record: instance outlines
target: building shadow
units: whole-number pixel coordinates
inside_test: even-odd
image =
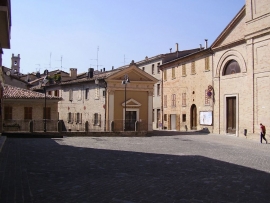
[[[255,202],[269,202],[270,196],[270,174],[265,172],[201,156],[189,156],[157,154],[123,151],[75,147],[60,144],[63,139],[22,139],[8,138],[0,154],[0,202],[38,202],[42,203],[67,202],[111,202],[115,203],[152,202]],[[96,140],[102,143],[102,139]]]

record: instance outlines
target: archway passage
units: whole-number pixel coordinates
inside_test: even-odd
[[[233,134],[237,133],[236,132],[236,97],[227,97],[226,100],[226,133]]]
[[[190,127],[192,130],[196,130],[197,128],[197,108],[195,104],[194,103],[191,107],[190,114],[191,115],[190,122]]]

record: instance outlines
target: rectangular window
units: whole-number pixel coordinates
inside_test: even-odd
[[[167,70],[162,71],[164,72],[164,80],[167,80]]]
[[[8,106],[7,106],[5,107],[4,108],[4,119],[7,120],[12,120],[12,107]]]
[[[191,64],[191,74],[195,74],[196,73],[195,66],[195,62],[194,60]]]
[[[52,95],[52,92],[50,91],[48,91],[48,95]]]
[[[186,65],[184,63],[182,66],[182,76],[186,76]]]
[[[177,95],[173,94],[172,93],[171,100],[172,98],[171,103],[172,101],[171,105],[172,107],[176,107],[176,96]]]
[[[208,95],[208,90],[209,89],[205,90],[205,105],[210,105],[210,97]]]
[[[167,105],[167,95],[164,95],[164,106],[166,109]]]
[[[155,74],[155,68],[153,63],[152,66],[152,74]]]
[[[82,123],[82,113],[76,113],[76,123]]]
[[[157,84],[157,96],[160,96],[160,84]]]
[[[186,122],[186,114],[182,114],[182,122]]]
[[[93,116],[93,125],[96,126],[100,126],[101,124],[101,114],[95,113]]]
[[[175,67],[173,67],[172,70],[172,79],[175,79]]]
[[[155,110],[153,108],[152,117],[152,122],[154,122],[155,114]]]
[[[89,88],[86,88],[85,91],[85,99],[89,99]]]
[[[160,64],[159,62],[157,65],[157,73],[160,74],[160,66],[159,68]]]
[[[205,71],[209,71],[210,69],[209,61],[209,57],[206,57],[205,60]]]
[[[164,121],[167,121],[167,114],[164,114]]]
[[[186,106],[186,93],[182,93],[182,106]]]
[[[73,113],[69,112],[68,115],[68,123],[72,123],[73,121]]]
[[[50,107],[46,107],[46,110],[45,107],[43,107],[43,119],[51,119],[51,108]]]
[[[73,90],[71,88],[69,91],[69,101],[72,101],[73,99]]]
[[[107,96],[106,95],[106,91],[104,89],[103,91],[103,97]]]
[[[59,90],[55,90],[54,92],[54,96],[58,97],[59,95]]]
[[[32,107],[24,107],[24,118],[25,120],[29,119],[32,120]]]

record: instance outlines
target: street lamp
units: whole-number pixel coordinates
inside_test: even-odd
[[[124,114],[125,112],[124,119],[124,131],[126,131],[126,86],[129,82],[130,84],[130,81],[127,74],[125,74],[124,79],[122,82],[123,85],[124,83],[125,87],[124,93],[125,101],[125,111]]]
[[[42,82],[44,86],[45,97],[45,101],[44,116],[44,131],[45,133],[47,128],[46,125],[46,84],[47,84],[49,80],[47,79],[48,75],[48,70],[45,70],[44,72],[46,76],[44,77],[43,82]]]

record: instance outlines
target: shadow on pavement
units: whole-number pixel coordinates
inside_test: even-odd
[[[0,189],[0,202],[38,202],[43,203],[66,202],[111,202],[120,203],[147,202],[259,202],[269,202],[270,174],[253,169],[200,156],[182,156],[144,153],[83,148],[61,145],[52,139],[16,139],[8,138],[0,155]]]
[[[153,130],[152,132],[148,132],[148,136],[167,136],[184,135],[206,135],[210,133],[208,129],[202,129],[204,130],[192,131],[176,131],[160,130]]]

